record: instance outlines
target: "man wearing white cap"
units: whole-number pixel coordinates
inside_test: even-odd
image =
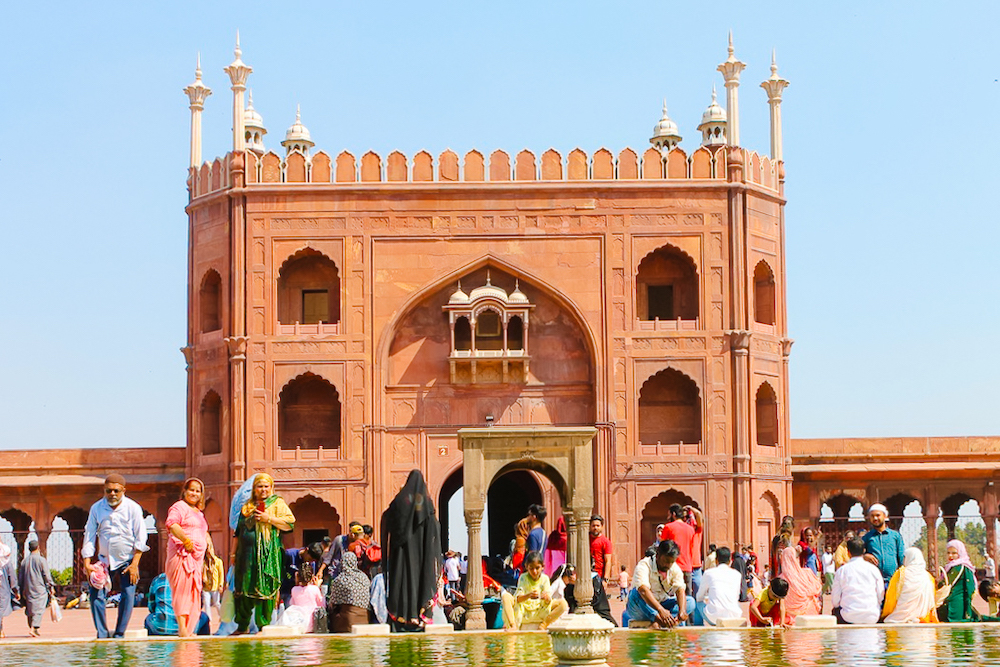
[[[904,558],[905,546],[903,539],[900,533],[889,528],[886,522],[888,513],[887,508],[879,502],[869,508],[867,516],[871,528],[862,538],[865,545],[865,560],[877,566],[882,574],[886,588],[892,576],[903,563]]]

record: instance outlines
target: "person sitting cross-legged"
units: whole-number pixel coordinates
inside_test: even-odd
[[[833,607],[833,614],[841,624],[873,624],[878,622],[885,593],[885,585],[880,569],[864,559],[865,543],[861,538],[854,537],[846,542],[850,560],[841,567],[836,570],[832,588],[831,603]]]
[[[715,626],[719,618],[742,618],[742,609],[739,602],[743,576],[730,566],[733,556],[728,547],[718,547],[716,551],[717,566],[706,571],[703,576],[696,598],[700,612],[705,624]]]
[[[524,559],[525,573],[520,576],[514,596],[514,616],[513,629],[520,629],[522,624],[539,623],[539,629],[544,630],[548,625],[569,609],[566,600],[552,600],[550,592],[550,581],[543,571],[543,556],[538,551],[529,551]]]
[[[687,594],[683,573],[677,563],[677,558],[680,552],[678,545],[670,539],[658,542],[653,555],[644,557],[635,567],[632,582],[632,589],[629,594],[623,616],[623,626],[627,627],[631,620],[651,622],[653,628],[662,629],[670,628],[688,620],[689,610],[693,616],[695,612],[695,599]]]
[[[165,573],[161,573],[152,580],[148,593],[147,604],[149,613],[144,622],[144,626],[149,635],[162,636],[171,636],[178,635],[178,623],[172,604],[172,594],[169,582]],[[194,633],[198,635],[211,635],[209,616],[202,611]]]

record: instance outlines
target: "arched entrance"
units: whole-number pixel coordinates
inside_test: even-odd
[[[292,536],[292,543],[297,546],[302,546],[321,540],[327,536],[334,537],[341,534],[341,523],[339,514],[335,508],[325,501],[313,495],[309,494],[289,504],[296,520]]]
[[[544,476],[527,470],[514,470],[496,478],[488,490],[482,525],[485,538],[483,551],[485,555],[505,557],[508,553],[515,526],[526,515],[528,506],[536,503],[544,506],[548,513],[544,528],[548,532],[554,528],[557,518],[562,515],[562,507],[558,492]],[[459,468],[450,474],[439,492],[437,505],[441,526],[442,551],[457,550],[467,555],[466,528],[460,508],[464,505],[462,498],[463,469]]]
[[[645,506],[642,513],[640,529],[640,538],[643,549],[657,542],[660,536],[656,534],[656,526],[667,523],[672,520],[669,509],[672,504],[676,503],[682,506],[690,505],[700,509],[694,499],[675,489],[669,489],[662,492],[649,501]]]
[[[469,547],[469,562],[467,599],[469,607],[466,626],[470,629],[485,629],[485,615],[482,606],[484,592],[482,584],[481,523],[489,489],[493,482],[509,472],[532,470],[548,478],[556,488],[568,519],[568,554],[579,563],[589,562],[589,544],[585,537],[589,528],[589,518],[594,506],[594,439],[597,433],[594,427],[489,427],[485,428],[463,428],[458,431],[460,449],[463,453],[465,514]],[[592,612],[593,583],[589,577],[580,577],[576,585],[576,596],[581,613]]]

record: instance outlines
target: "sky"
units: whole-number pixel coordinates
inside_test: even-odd
[[[787,296],[791,331],[791,437],[1000,435],[996,385],[1000,360],[992,334],[1000,329],[1000,281],[994,256],[1000,240],[996,201],[1000,64],[989,57],[1000,12],[996,3],[845,3],[653,2],[351,3],[330,2],[10,3],[0,26],[0,350],[0,449],[184,445],[187,229],[185,209],[190,114],[183,88],[192,82],[198,52],[211,95],[204,114],[204,157],[210,160],[231,148],[231,91],[223,68],[231,62],[238,29],[255,105],[269,130],[266,145],[277,149],[300,104],[303,122],[326,152],[403,152],[555,150],[645,148],[664,99],[689,151],[698,146],[697,125],[716,84],[725,103],[718,64],[726,58],[727,32],[733,30],[737,57],[747,63],[740,87],[742,145],[765,153],[769,147],[768,105],[759,83],[767,78],[773,48],[783,77],[791,81],[782,104],[786,169]]]

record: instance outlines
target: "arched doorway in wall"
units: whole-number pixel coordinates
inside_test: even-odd
[[[772,492],[766,491],[759,496],[757,501],[756,538],[755,550],[758,558],[758,563],[763,564],[770,562],[770,549],[772,539],[780,524],[781,518],[778,500]]]
[[[326,536],[334,537],[342,533],[341,517],[335,508],[324,500],[310,494],[291,502],[290,508],[296,519],[294,529],[285,547],[302,546],[322,540]]]
[[[987,540],[985,523],[978,500],[963,492],[958,492],[948,497],[940,503],[940,517],[936,523],[938,563],[943,565],[947,560],[946,549],[948,540],[959,539],[964,543],[973,566],[977,569],[984,567]]]
[[[51,570],[64,572],[66,568],[73,568],[66,584],[75,585],[83,581],[85,575],[81,554],[84,532],[88,515],[88,511],[76,506],[72,506],[59,511],[55,514],[52,523],[52,530],[46,542],[44,555],[47,559]]]
[[[0,512],[0,538],[11,550],[12,556],[18,564],[24,553],[25,545],[33,528],[34,522],[28,514],[16,508],[11,508]]]
[[[821,513],[818,520],[826,542],[839,544],[847,530],[852,530],[859,535],[866,530],[865,515],[865,509],[860,499],[848,494],[840,493],[827,499],[821,506]],[[796,528],[801,529],[805,524],[797,516]],[[811,522],[812,518],[806,520]]]
[[[656,532],[656,527],[660,524],[665,524],[672,520],[669,509],[674,503],[684,506],[690,505],[696,508],[701,509],[697,502],[689,496],[675,489],[670,488],[662,492],[649,501],[643,508],[640,527],[640,553],[650,546],[658,542],[659,536]]]
[[[548,513],[543,528],[547,534],[554,530],[557,518],[563,514],[558,492],[547,478],[535,472],[524,470],[515,470],[507,473],[495,480],[487,493],[487,501],[481,524],[483,555],[504,557],[508,554],[516,523],[525,516],[528,506],[535,503],[543,505]],[[458,468],[445,480],[438,497],[438,512],[441,525],[442,550],[456,550],[464,554],[468,553],[467,536],[463,508],[463,468]]]

